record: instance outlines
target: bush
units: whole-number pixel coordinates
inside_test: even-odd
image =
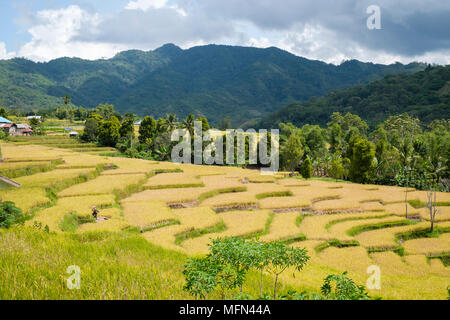
[[[16,207],[14,203],[9,201],[5,201],[7,202],[1,202],[0,207],[0,228],[8,228],[14,224],[15,223],[19,223],[22,221],[23,217],[21,209]]]
[[[300,174],[301,174],[303,178],[307,179],[311,178],[312,174],[312,169],[311,160],[308,158],[306,158],[303,162],[300,168]]]

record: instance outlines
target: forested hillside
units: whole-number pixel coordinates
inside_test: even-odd
[[[281,122],[290,122],[298,126],[310,123],[324,125],[328,122],[331,114],[337,111],[344,113],[348,112],[359,115],[372,127],[386,119],[390,116],[406,112],[412,116],[417,117],[424,123],[428,123],[435,119],[450,119],[450,66],[439,67],[429,67],[425,70],[411,75],[400,74],[387,76],[383,79],[364,85],[341,91],[331,91],[325,98],[314,99],[301,103],[295,103],[282,108],[259,122],[257,126],[266,128],[275,127]]]
[[[254,118],[260,118],[282,107],[296,101],[305,101],[314,96],[320,97],[332,90],[347,88],[379,79],[388,74],[409,73],[421,70],[426,66],[414,63],[409,65],[397,64],[386,66],[352,60],[337,66],[299,57],[274,47],[263,49],[243,47],[208,45],[185,50],[170,44],[153,51],[146,52],[135,50],[120,53],[111,59],[91,61],[74,58],[63,58],[44,63],[36,63],[23,59],[0,61],[0,105],[10,109],[19,108],[25,110],[49,109],[61,105],[61,97],[68,93],[75,105],[92,108],[101,103],[112,103],[121,112],[133,112],[139,115],[152,115],[158,117],[174,111],[179,117],[191,113],[208,117],[214,124],[224,117],[229,116],[235,126]]]

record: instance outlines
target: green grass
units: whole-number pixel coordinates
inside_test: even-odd
[[[227,188],[210,191],[202,194],[198,197],[198,201],[201,202],[209,198],[216,196],[220,194],[227,193],[243,192],[247,191],[247,188],[245,187],[229,187],[231,188]]]
[[[78,216],[76,212],[71,212],[73,213],[66,214],[61,221],[59,225],[60,230],[64,232],[75,232],[81,224],[89,223],[93,223],[95,222],[94,218],[90,216],[82,217]]]
[[[164,221],[149,227],[142,228],[140,231],[138,227],[137,229],[140,234],[141,233],[152,231],[158,229],[169,226],[174,225],[180,224],[180,221],[178,220],[167,220],[169,221]]]
[[[52,160],[46,163],[40,164],[31,164],[24,167],[14,168],[4,168],[0,169],[0,175],[2,175],[12,179],[24,176],[32,175],[38,173],[51,171],[55,169],[57,165],[59,165],[64,162],[60,159],[56,160]]]
[[[289,245],[296,242],[299,242],[307,240],[307,237],[305,235],[301,234],[299,235],[287,238],[280,240],[280,242],[286,245]]]
[[[413,207],[416,209],[423,208],[426,206],[426,203],[422,202],[419,200],[409,200],[408,203]],[[436,202],[435,205],[438,206],[450,206],[450,202]]]
[[[148,186],[144,188],[147,190],[152,190],[167,189],[171,189],[190,188],[197,188],[206,186],[202,183],[196,183],[192,184],[176,184],[162,185]]]
[[[391,251],[397,254],[402,257],[405,255],[405,251],[404,247],[400,246],[392,248],[368,248],[367,251],[368,253],[372,253],[383,252]]]
[[[438,226],[436,226],[433,231],[432,233],[431,233],[429,228],[418,230],[416,230],[399,234],[396,235],[396,240],[399,241],[401,240],[404,241],[422,238],[438,238],[441,234],[450,232],[450,227],[444,228],[442,228]]]
[[[427,259],[440,259],[445,267],[449,267],[450,265],[450,253],[445,253],[443,254],[427,256]]]
[[[339,223],[347,222],[349,221],[364,220],[368,218],[363,216],[361,217],[352,217],[346,218],[339,220],[335,220],[328,223],[325,227],[326,230],[328,230],[333,226]],[[387,214],[385,215],[374,217],[370,217],[370,219],[380,219],[392,216],[391,214]]]
[[[290,191],[281,191],[279,192],[273,192],[258,194],[256,196],[257,199],[263,199],[271,197],[286,197],[293,196],[293,193]]]
[[[266,221],[264,230],[257,232],[252,233],[244,236],[241,238],[248,239],[257,239],[260,237],[268,234],[270,229],[270,226],[275,216],[275,213],[271,212],[269,215],[268,219]]]
[[[196,229],[176,235],[175,240],[175,244],[180,245],[184,241],[188,239],[196,238],[206,234],[215,233],[219,233],[225,231],[227,228],[224,222],[223,221],[211,227],[203,229]]]
[[[188,255],[154,246],[138,235],[131,232],[112,233],[108,232],[88,232],[80,234],[65,233],[59,234],[45,232],[32,227],[15,227],[0,231],[0,275],[0,299],[28,300],[33,299],[54,300],[131,299],[160,299],[164,300],[185,299],[193,299],[183,290],[184,280],[182,273]],[[81,270],[81,290],[69,290],[65,284],[70,275],[66,273],[68,267],[74,265],[79,266]],[[253,296],[259,296],[259,272],[252,271],[248,274],[244,287],[244,292]],[[273,291],[273,281],[270,276],[264,275],[264,292]],[[227,293],[227,297],[238,295],[238,288]],[[208,299],[221,299],[218,294],[208,295]],[[281,284],[280,293],[292,289]],[[297,287],[296,290],[312,289],[305,287]]]
[[[402,221],[390,222],[375,224],[359,226],[353,228],[347,231],[347,235],[351,236],[355,236],[361,233],[369,231],[393,227],[411,225],[416,223],[408,220],[407,220]]]
[[[77,230],[79,226],[78,217],[76,214],[77,213],[69,213],[71,214],[66,214],[61,221],[59,227],[63,232],[73,232]]]
[[[325,242],[316,247],[315,246],[315,251],[318,253],[329,247],[346,248],[346,247],[359,246],[359,242],[355,240],[347,241],[342,241],[335,239],[333,240],[325,241]]]

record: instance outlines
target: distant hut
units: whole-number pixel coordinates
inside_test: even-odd
[[[16,124],[17,128],[15,134],[15,135],[20,136],[31,136],[33,131],[29,125],[27,124]]]
[[[80,134],[76,131],[71,131],[70,133],[69,131],[69,136],[72,137],[78,137],[79,135]]]

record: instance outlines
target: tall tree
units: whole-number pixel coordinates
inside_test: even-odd
[[[373,179],[375,171],[375,147],[372,142],[364,139],[359,138],[353,143],[353,148],[350,170],[350,179],[355,182],[362,183],[368,183]]]
[[[292,134],[288,139],[286,143],[283,147],[280,154],[282,163],[285,170],[294,171],[299,165],[299,163],[302,158],[304,153],[302,143],[300,137],[294,134]]]
[[[109,120],[105,121],[100,125],[99,132],[99,141],[102,145],[106,146],[115,147],[118,141],[119,141],[120,135],[119,131],[120,129],[120,123],[118,119],[116,117],[112,116]]]
[[[157,131],[157,124],[154,118],[150,116],[146,116],[141,123],[139,129],[139,142],[143,144],[150,144],[155,135]]]

